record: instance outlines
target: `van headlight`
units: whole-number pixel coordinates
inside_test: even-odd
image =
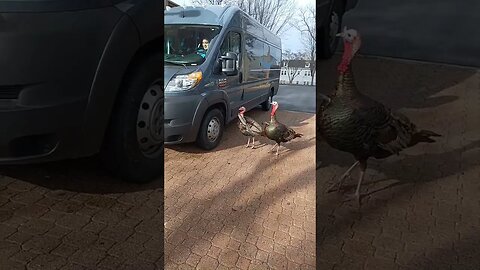
[[[168,83],[166,87],[165,91],[169,92],[173,92],[184,91],[192,89],[194,87],[199,84],[202,78],[202,73],[201,71],[197,71],[186,75],[178,75],[173,77]]]

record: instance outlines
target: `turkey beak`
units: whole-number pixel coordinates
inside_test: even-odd
[[[344,37],[347,30],[347,28],[345,25],[343,31],[337,34],[336,33],[336,37]]]

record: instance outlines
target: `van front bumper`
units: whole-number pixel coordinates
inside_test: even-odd
[[[86,144],[84,140],[85,112],[87,104],[90,100],[90,91],[99,67],[98,63],[111,36],[112,30],[123,13],[114,7],[63,12],[5,12],[2,8],[28,5],[24,4],[4,3],[0,8],[0,164],[12,164],[51,161],[94,154],[98,149],[91,150],[91,146]],[[45,4],[34,4],[39,7]],[[103,138],[103,134],[98,135]]]
[[[79,143],[78,136],[82,132],[81,127],[78,123],[81,123],[85,106],[85,102],[67,102],[69,103],[59,104],[38,108],[18,108],[0,106],[0,122],[2,126],[2,130],[0,133],[0,164],[18,164],[51,161],[66,158],[74,157]]]
[[[193,142],[196,141],[197,136],[204,113],[208,107],[208,103],[203,95],[196,94],[190,95],[165,95],[164,110],[164,132],[165,144],[169,145],[174,144]]]

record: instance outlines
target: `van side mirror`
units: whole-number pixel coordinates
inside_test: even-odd
[[[237,60],[237,54],[232,52],[228,52],[223,56],[221,56],[222,70],[222,72],[229,76],[237,75],[238,74],[237,65],[236,66]]]

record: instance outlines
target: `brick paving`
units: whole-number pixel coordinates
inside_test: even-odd
[[[245,148],[246,138],[241,135],[234,123],[228,126],[221,145],[212,152],[203,152],[191,145],[176,146],[165,150],[165,269],[315,269],[315,115],[302,113],[278,111],[278,120],[294,128],[306,136],[286,144],[281,148],[279,157],[268,153],[270,144],[254,150]],[[257,110],[246,113],[259,121],[266,121],[270,114]],[[267,142],[266,138],[261,138],[261,143]]]
[[[291,150],[282,149],[280,157],[276,158],[266,153],[270,145],[252,151],[242,146],[246,141],[237,131],[235,125],[230,125],[219,148],[206,154],[189,144],[166,150],[165,209],[161,179],[146,185],[126,184],[102,171],[95,158],[22,166],[0,166],[0,269],[164,269],[163,247],[165,243],[165,269],[227,269],[285,269],[480,269],[480,180],[480,71],[437,65],[359,57],[354,63],[357,85],[367,94],[404,113],[420,126],[443,134],[438,143],[418,146],[383,161],[371,160],[363,190],[372,194],[365,197],[360,211],[346,203],[342,203],[342,194],[324,193],[328,184],[343,173],[353,160],[350,155],[331,149],[323,142],[317,141],[320,164],[314,177],[314,115],[279,111],[279,119],[306,134],[303,138],[285,145]],[[338,58],[319,64],[320,79],[319,92],[327,93],[334,87],[335,69]],[[266,121],[269,114],[256,110],[247,114]],[[351,193],[354,183],[352,179],[347,186]],[[315,205],[315,187],[318,191]]]
[[[317,141],[318,159],[323,162],[317,170],[317,230],[318,244],[317,249],[318,269],[466,269],[480,269],[480,71],[447,66],[371,58],[360,58],[354,61],[355,78],[359,89],[394,109],[403,112],[421,127],[439,132],[444,135],[437,143],[420,145],[403,152],[399,155],[382,161],[371,159],[362,191],[370,194],[363,199],[363,204],[360,210],[348,203],[343,203],[343,194],[325,193],[328,184],[338,177],[354,162],[350,155],[331,149],[323,142]],[[334,85],[336,58],[322,63],[317,74],[325,74],[319,87],[320,92],[328,94]],[[358,170],[354,172],[345,192],[353,192]]]
[[[163,194],[161,179],[146,185],[132,185],[111,177],[99,167],[98,162],[95,158],[23,166],[0,166],[0,269],[10,270],[21,269],[163,269]]]

